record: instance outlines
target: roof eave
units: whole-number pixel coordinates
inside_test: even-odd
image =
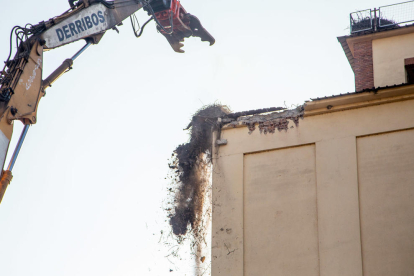
[[[346,110],[381,104],[414,99],[414,84],[403,84],[391,87],[380,87],[347,94],[315,99],[306,103],[305,110],[305,116],[319,115],[321,114]]]
[[[347,42],[347,40],[348,36],[342,36],[337,38],[343,49],[346,56],[353,71],[354,71],[354,58],[350,48]]]

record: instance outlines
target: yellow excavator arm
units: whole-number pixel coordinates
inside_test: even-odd
[[[16,26],[12,29],[10,39],[10,52],[3,69],[0,73],[0,165],[3,169],[0,178],[0,204],[12,177],[11,173],[29,128],[33,124],[37,123],[37,111],[40,100],[45,94],[47,88],[72,67],[74,61],[91,45],[99,43],[106,31],[112,29],[118,31],[116,27],[130,16],[135,36],[140,37],[144,28],[149,21],[155,20],[159,32],[164,35],[174,51],[182,53],[182,43],[186,37],[197,36],[213,45],[215,40],[203,27],[197,17],[187,13],[178,0],[116,0],[112,1],[96,0],[69,0],[70,8],[61,15],[35,25],[28,24],[24,27]],[[53,49],[82,39],[87,42],[72,58],[66,59],[49,77],[42,79],[43,51]],[[5,161],[13,131],[13,124],[14,120],[19,120],[25,125],[8,167],[4,169]],[[136,20],[134,13],[142,8],[151,16],[139,31],[135,29],[134,19]],[[11,59],[13,37],[18,41],[16,54]]]

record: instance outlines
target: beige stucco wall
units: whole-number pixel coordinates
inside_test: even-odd
[[[414,178],[414,129],[400,131],[365,137],[358,138],[357,142],[360,201],[361,230],[362,250],[364,262],[364,275],[410,275],[414,274]]]
[[[317,209],[316,188],[315,144],[285,149],[281,149],[258,153],[244,154],[244,271],[245,275],[255,275],[258,270],[264,275],[319,275]]]
[[[404,64],[404,59],[414,57],[414,33],[401,35],[372,40],[373,54],[374,80],[375,87],[382,87],[388,85],[400,84],[406,82],[406,76]]]
[[[279,276],[320,275],[327,276],[414,275],[414,99],[405,95],[398,101],[391,96],[389,103],[368,106],[336,112],[332,112],[336,107],[321,115],[307,116],[296,127],[291,121],[289,130],[265,135],[256,130],[250,135],[246,127],[223,129],[220,137],[227,140],[229,144],[214,148],[212,250],[212,275],[241,276]],[[358,107],[364,103],[353,103]],[[410,91],[414,95],[414,86]]]

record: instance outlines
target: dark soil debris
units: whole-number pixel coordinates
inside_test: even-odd
[[[175,153],[170,164],[170,168],[179,168],[173,173],[180,184],[175,196],[176,202],[173,213],[170,219],[170,224],[175,235],[185,235],[190,225],[194,236],[200,223],[201,214],[204,201],[204,192],[206,180],[206,169],[211,163],[212,135],[213,128],[217,126],[217,119],[229,113],[225,107],[217,104],[213,104],[205,107],[197,111],[188,127],[190,130],[190,138],[188,143],[180,145],[176,148]]]

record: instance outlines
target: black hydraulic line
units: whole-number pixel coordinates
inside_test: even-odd
[[[12,29],[10,36],[10,48],[9,55],[6,62],[7,63],[10,59],[12,52],[12,44],[13,38],[12,40],[14,30],[16,29],[14,28],[21,28],[18,26],[14,26]]]
[[[141,37],[141,36],[143,33],[145,27],[148,23],[154,19],[152,16],[151,18],[144,23],[141,28],[139,34],[137,34],[134,28],[134,33],[137,38]],[[132,22],[132,16],[131,18],[131,24]]]
[[[103,4],[106,7],[110,9],[114,9],[115,8],[114,3],[110,3],[103,0],[94,0],[90,1],[90,4],[97,3],[95,2]]]

